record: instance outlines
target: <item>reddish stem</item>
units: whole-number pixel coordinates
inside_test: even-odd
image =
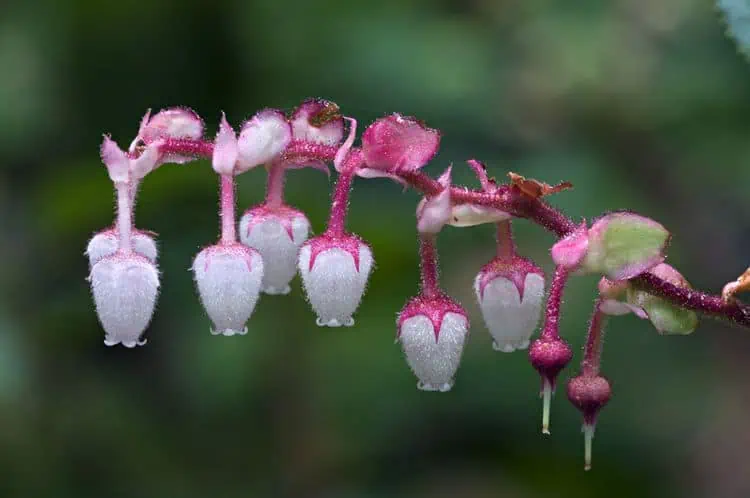
[[[435,247],[436,236],[433,234],[420,234],[420,265],[421,279],[422,295],[427,298],[433,298],[440,295],[439,282],[439,275],[436,245]]]
[[[501,260],[508,261],[513,259],[516,253],[516,248],[512,233],[511,220],[506,220],[497,223],[497,258]]]
[[[327,233],[337,236],[343,235],[345,231],[345,224],[348,207],[349,194],[355,173],[354,169],[340,173],[339,175],[332,198],[332,202],[327,231]]]
[[[273,208],[280,207],[283,203],[285,169],[282,163],[272,163],[269,168],[267,175],[266,206]]]
[[[606,319],[606,315],[601,310],[602,297],[596,300],[593,314],[590,322],[584,349],[584,356],[581,363],[581,374],[585,376],[596,377],[599,373],[602,341]]]
[[[231,175],[220,175],[220,206],[221,228],[221,240],[222,244],[232,244],[236,242],[235,213],[235,208],[234,177]]]
[[[540,339],[550,341],[559,339],[559,321],[563,294],[565,285],[569,274],[568,270],[561,266],[557,266],[555,270],[550,288],[550,293],[547,301],[545,313],[545,323],[540,335]]]
[[[564,237],[575,229],[576,224],[562,213],[541,200],[528,198],[519,191],[506,185],[498,187],[497,191],[490,193],[459,187],[451,187],[451,198],[456,204],[469,203],[492,207],[509,213],[514,216],[528,219],[538,224],[560,237]],[[721,296],[713,295],[696,290],[677,287],[650,273],[645,273],[632,280],[635,284],[680,306],[697,311],[726,318],[744,327],[750,328],[750,305],[745,305],[736,300],[724,302]],[[337,147],[302,141],[292,141],[281,160],[304,158],[332,161],[338,149]],[[170,139],[161,148],[161,152],[192,155],[210,158],[213,148],[212,142],[187,140]],[[426,195],[434,195],[442,190],[442,186],[434,179],[421,172],[403,172],[398,175],[414,188]],[[356,155],[360,150],[352,148],[349,156]]]

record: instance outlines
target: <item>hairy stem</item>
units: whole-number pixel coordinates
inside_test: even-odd
[[[231,175],[220,175],[220,206],[221,228],[221,242],[224,244],[232,244],[236,242],[235,211],[235,206],[234,177]]]
[[[498,259],[508,261],[512,260],[516,253],[516,248],[512,233],[511,220],[506,220],[497,223],[497,251],[496,255]]]
[[[348,203],[349,195],[355,172],[352,170],[341,172],[337,181],[333,195],[331,208],[327,232],[333,235],[340,236],[344,234],[346,217],[348,209]]]
[[[428,298],[434,298],[440,294],[439,283],[439,273],[437,257],[436,243],[436,234],[420,234],[420,265],[422,294]]]
[[[528,198],[519,191],[506,185],[499,187],[494,193],[460,187],[451,187],[451,200],[457,204],[468,203],[492,207],[509,213],[514,216],[527,219],[545,228],[559,237],[563,237],[575,229],[576,223],[561,212],[541,200]],[[750,306],[735,300],[724,302],[721,297],[696,290],[677,287],[648,272],[633,279],[631,281],[644,290],[660,296],[677,305],[700,312],[731,320],[741,326],[750,328]],[[288,147],[281,160],[303,158],[332,161],[339,147],[303,141],[293,141]],[[197,140],[169,139],[161,148],[161,152],[191,155],[210,158],[213,148],[212,142]],[[421,172],[403,172],[398,175],[408,184],[426,195],[434,195],[440,192],[443,188],[436,180]],[[352,147],[349,156],[362,155],[358,149]]]
[[[597,376],[599,373],[603,334],[606,321],[606,316],[601,310],[602,297],[596,300],[585,343],[584,350],[584,356],[581,363],[581,373],[585,376]]]
[[[568,270],[561,266],[557,266],[555,270],[550,288],[550,293],[547,302],[545,312],[545,321],[544,326],[539,337],[544,340],[555,340],[559,339],[559,321],[563,294],[565,285],[569,274]]]
[[[133,226],[132,216],[131,187],[129,183],[123,182],[116,183],[117,201],[117,219],[118,241],[118,247],[121,252],[128,253],[132,253],[132,242],[131,238]]]
[[[285,170],[283,165],[278,163],[272,163],[268,170],[267,179],[266,200],[266,204],[268,207],[275,208],[280,207],[283,203],[283,199]]]

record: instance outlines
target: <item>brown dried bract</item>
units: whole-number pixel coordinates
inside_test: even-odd
[[[750,267],[741,275],[735,281],[727,283],[724,287],[722,291],[722,297],[724,301],[728,301],[737,293],[746,291],[750,291]]]
[[[527,179],[524,177],[513,172],[509,172],[508,175],[511,181],[512,185],[519,189],[522,193],[528,197],[535,199],[573,188],[572,182],[562,182],[554,186],[548,184],[534,179]]]
[[[311,125],[319,128],[332,121],[343,118],[342,117],[339,106],[332,102],[326,101],[324,107],[319,112],[309,118],[309,120]]]

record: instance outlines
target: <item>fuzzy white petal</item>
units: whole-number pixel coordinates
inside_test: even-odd
[[[242,243],[257,250],[262,256],[264,268],[262,291],[268,294],[286,294],[290,291],[289,284],[297,271],[296,263],[300,245],[307,240],[310,228],[309,221],[303,216],[295,216],[291,223],[292,238],[278,218],[270,217],[251,226],[253,215],[247,214],[240,219],[240,238]]]
[[[88,257],[90,267],[105,257],[113,255],[118,250],[118,241],[116,231],[108,230],[94,235],[88,244],[85,253]],[[145,257],[153,263],[155,263],[157,258],[157,248],[156,243],[153,238],[143,233],[133,232],[132,237],[133,251]]]
[[[257,251],[251,250],[249,255],[230,249],[219,248],[215,246],[204,249],[196,256],[193,266],[194,275],[203,305],[214,326],[211,333],[227,335],[242,334],[246,333],[246,323],[252,313],[257,302],[264,271],[262,258]],[[248,268],[248,257],[250,265]]]
[[[401,325],[399,338],[408,364],[419,380],[418,387],[423,390],[440,391],[446,391],[451,389],[455,374],[459,366],[468,330],[468,322],[465,316],[456,313],[448,312],[443,319],[439,336],[437,342],[432,322],[426,315],[417,315],[404,320]]]
[[[364,293],[369,274],[373,265],[372,252],[368,246],[361,244],[359,248],[359,271],[357,271],[352,255],[343,249],[335,248],[324,250],[317,256],[311,272],[309,268],[311,253],[311,246],[304,246],[300,251],[298,263],[300,273],[308,299],[318,316],[317,323],[321,326],[351,326],[354,322],[352,316],[359,304]]]
[[[525,278],[523,302],[520,301],[518,290],[513,282],[506,278],[500,277],[493,279],[485,286],[483,297],[480,293],[479,284],[479,276],[475,282],[475,289],[485,323],[490,331],[494,341],[493,346],[497,351],[511,352],[517,349],[524,349],[528,347],[531,336],[538,325],[544,296],[544,279],[541,275],[530,273]]]
[[[269,162],[280,154],[288,145],[292,138],[292,133],[290,125],[281,112],[265,110],[259,113],[243,125],[238,141],[239,159],[238,171],[242,172],[259,165]]]
[[[159,286],[158,272],[152,263],[140,256],[126,257],[117,255],[103,258],[93,266],[89,277],[99,319],[106,333],[105,344],[109,347],[120,343],[130,348],[146,343],[140,337],[150,321],[153,313]]]

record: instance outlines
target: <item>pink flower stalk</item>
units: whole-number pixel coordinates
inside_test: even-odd
[[[254,310],[259,295],[264,273],[264,263],[258,251],[237,242],[235,222],[234,175],[244,171],[244,167],[238,165],[239,150],[237,137],[223,115],[213,148],[212,167],[220,175],[221,235],[219,243],[205,248],[196,256],[192,268],[202,303],[213,324],[211,334],[229,336],[237,334],[242,335],[247,333],[246,323]]]
[[[545,288],[545,279],[543,271],[531,261],[516,254],[511,232],[510,221],[498,223],[498,255],[483,267],[474,280],[474,289],[485,322],[493,338],[493,347],[496,351],[509,352],[526,349],[529,345],[530,338],[539,323]]]
[[[533,366],[539,373],[542,379],[541,395],[543,399],[542,430],[543,434],[549,434],[550,407],[552,395],[555,389],[556,379],[559,374],[571,360],[573,354],[569,344],[559,337],[559,322],[563,291],[568,277],[568,270],[558,265],[553,278],[547,303],[545,318],[545,323],[539,338],[532,343],[529,349],[529,357]]]
[[[90,266],[89,278],[99,320],[105,331],[105,345],[110,346],[121,344],[129,348],[145,344],[141,337],[152,317],[159,286],[158,271],[154,263],[157,255],[154,240],[140,232],[134,238],[133,211],[134,186],[150,171],[155,167],[158,158],[154,144],[147,147],[140,156],[131,157],[123,151],[109,137],[105,137],[101,149],[101,156],[117,192],[117,215],[116,230],[103,231],[93,237],[86,248]]]
[[[328,227],[325,233],[306,242],[300,249],[298,260],[298,267],[308,300],[318,316],[316,325],[334,327],[354,325],[353,314],[358,307],[365,290],[368,278],[374,264],[372,252],[368,244],[355,235],[345,233],[345,219],[348,206],[348,199],[352,181],[361,162],[361,154],[350,152],[356,131],[356,121],[350,119],[350,132],[348,138],[335,154],[334,163],[336,170],[340,173],[333,196]]]
[[[460,305],[445,295],[439,287],[438,280],[437,255],[432,234],[423,234],[420,238],[422,285],[421,293],[407,302],[397,318],[397,339],[401,344],[408,364],[419,380],[417,386],[419,390],[447,392],[451,390],[456,372],[459,366],[465,343],[468,336],[469,322],[467,313]]]

